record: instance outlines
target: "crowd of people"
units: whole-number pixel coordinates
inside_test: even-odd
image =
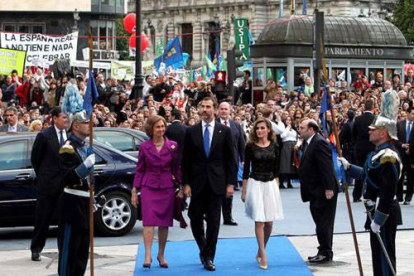
[[[246,204],[246,214],[255,221],[258,250],[256,257],[262,269],[267,269],[266,243],[271,232],[273,220],[283,218],[279,188],[293,188],[291,179],[299,179],[306,188],[301,190],[303,201],[310,201],[310,209],[315,222],[319,245],[318,254],[308,259],[317,263],[333,260],[332,239],[338,189],[334,183],[333,166],[325,167],[333,174],[326,174],[316,163],[329,163],[330,150],[328,143],[336,121],[339,132],[343,155],[350,163],[363,166],[369,153],[376,149],[370,138],[369,126],[374,124],[375,116],[380,114],[382,95],[389,90],[398,96],[397,139],[394,143],[404,166],[396,191],[397,200],[409,205],[413,192],[413,161],[410,157],[411,126],[414,119],[414,88],[413,69],[409,69],[403,84],[400,76],[396,74],[388,81],[379,71],[371,83],[365,75],[358,75],[354,83],[329,79],[324,93],[329,93],[333,108],[326,112],[327,125],[322,128],[320,116],[322,91],[314,91],[311,76],[304,76],[303,85],[292,91],[287,91],[272,79],[267,80],[263,93],[263,100],[252,105],[252,83],[249,70],[244,72],[244,78],[233,97],[216,91],[214,81],[185,83],[175,75],[162,76],[146,75],[142,98],[131,99],[133,83],[105,77],[99,72],[95,80],[99,96],[93,108],[91,119],[95,127],[118,127],[135,129],[146,132],[151,139],[141,146],[140,156],[131,197],[132,204],[138,206],[137,189],[141,191],[141,201],[148,206],[156,206],[155,200],[169,202],[168,207],[173,205],[174,189],[178,188],[180,197],[191,197],[189,212],[193,234],[200,249],[200,261],[207,270],[215,270],[214,259],[222,205],[225,225],[237,225],[231,214],[233,189],[242,188],[242,199]],[[58,106],[64,114],[74,113],[82,107],[88,81],[82,74],[54,79],[52,73],[42,68],[27,68],[22,79],[15,70],[0,80],[0,132],[42,131],[52,125],[53,111]],[[151,267],[150,250],[154,232],[153,226],[159,226],[160,245],[158,259],[161,266],[167,268],[164,252],[169,226],[172,226],[172,208],[157,209],[147,208],[143,215],[145,251],[144,267]],[[174,180],[161,187],[155,184],[159,167],[148,169],[159,161],[154,153],[162,151],[165,146],[172,155],[162,161],[165,167],[171,168]],[[363,194],[363,179],[355,177],[354,202],[360,201]],[[223,141],[215,142],[213,133],[217,130],[223,133]],[[207,234],[204,233],[203,220],[207,221]],[[404,200],[403,189],[406,183],[407,191]],[[265,193],[266,201],[258,204]],[[216,164],[211,165],[209,158],[215,159]],[[324,179],[318,179],[318,174],[325,174]],[[180,169],[177,163],[182,163],[182,180]],[[224,171],[223,163],[229,167]],[[319,188],[319,182],[326,184]],[[196,126],[200,128],[199,137]],[[221,150],[228,147],[229,151]]]

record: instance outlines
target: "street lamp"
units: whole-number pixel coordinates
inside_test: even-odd
[[[78,31],[77,21],[79,21],[81,19],[79,15],[79,13],[76,8],[75,11],[73,13],[74,22],[73,31],[74,32]]]
[[[133,91],[132,95],[132,99],[142,98],[143,96],[143,79],[142,72],[141,49],[141,0],[136,0],[135,8],[136,8],[136,40],[135,63],[135,75]]]
[[[225,40],[229,40],[230,36],[231,28],[230,22],[228,20],[227,22],[223,29],[223,37]]]

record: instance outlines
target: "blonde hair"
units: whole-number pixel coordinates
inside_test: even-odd
[[[37,125],[38,127],[38,125],[42,126],[42,122],[39,120],[35,120],[31,122],[29,126],[29,130],[30,132],[34,132]]]

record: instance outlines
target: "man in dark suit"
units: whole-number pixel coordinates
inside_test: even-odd
[[[375,117],[372,112],[374,101],[370,99],[365,102],[365,112],[360,116],[356,117],[354,123],[352,132],[353,138],[355,145],[355,149],[354,153],[355,161],[357,166],[363,167],[366,160],[367,155],[371,152],[375,150],[375,146],[369,140],[369,127],[373,122]],[[362,190],[363,184],[361,179],[356,180],[353,192],[353,201],[356,202],[361,201],[362,194]]]
[[[40,132],[36,137],[32,150],[31,161],[37,177],[36,182],[38,194],[36,205],[36,209],[35,226],[31,243],[32,261],[40,261],[40,254],[45,244],[50,223],[58,204],[58,200],[62,193],[63,189],[61,183],[62,177],[62,173],[59,160],[59,150],[67,138],[66,130],[68,127],[69,121],[68,117],[62,112],[60,107],[57,107],[51,111],[52,119],[52,126]]]
[[[233,143],[234,157],[236,165],[235,172],[236,176],[235,177],[236,181],[234,184],[236,187],[237,183],[237,177],[238,167],[239,161],[243,163],[244,161],[244,155],[245,143],[244,133],[240,125],[232,120],[230,120],[230,104],[227,102],[222,102],[219,106],[219,118],[216,120],[223,125],[230,127],[232,136],[233,137],[232,141]],[[237,226],[237,222],[233,220],[232,213],[232,206],[233,196],[224,198],[222,207],[223,219],[224,220],[223,224]]]
[[[407,176],[407,189],[404,202],[404,205],[409,205],[411,201],[413,193],[414,179],[414,170],[411,166],[412,162],[410,160],[410,144],[412,144],[414,137],[412,133],[414,122],[414,108],[410,108],[406,120],[401,121],[397,123],[397,131],[398,141],[396,141],[395,145],[399,152],[403,164],[403,168],[402,172],[401,177],[398,182],[396,195],[399,202],[403,202],[403,187],[405,176]]]
[[[299,128],[300,135],[303,140],[303,154],[299,169],[299,175],[301,186],[301,195],[303,202],[310,202],[310,209],[312,217],[316,225],[316,233],[319,244],[317,255],[308,258],[309,262],[316,263],[324,263],[332,260],[333,256],[332,246],[335,214],[336,210],[337,196],[338,189],[333,167],[331,148],[324,138],[318,133],[319,128],[315,120],[308,119],[301,122]]]
[[[218,235],[220,226],[221,210],[222,203],[225,196],[229,197],[233,195],[236,174],[234,170],[236,167],[233,150],[231,129],[214,121],[214,115],[217,108],[217,104],[211,97],[206,97],[200,103],[202,122],[187,129],[184,146],[183,159],[183,174],[184,194],[188,197],[192,197],[188,213],[191,220],[191,229],[200,251],[200,259],[206,270],[213,271],[215,270],[214,260]],[[204,230],[204,218],[206,219],[207,225],[206,234]]]
[[[177,142],[179,148],[180,156],[180,161],[182,158],[185,135],[187,128],[188,127],[183,124],[182,123],[182,118],[181,111],[177,109],[173,109],[171,112],[172,119],[172,123],[167,128],[165,134],[166,137],[171,140]]]

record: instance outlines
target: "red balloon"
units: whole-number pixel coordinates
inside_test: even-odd
[[[142,34],[141,37],[141,52],[144,52],[148,47],[150,43],[150,42],[146,35]],[[136,48],[136,35],[137,34],[133,33],[130,38],[129,41],[129,46],[132,48]]]
[[[150,42],[147,36],[143,34],[142,36],[141,34],[141,51],[144,52],[149,46]]]
[[[131,34],[135,32],[136,20],[136,15],[135,13],[131,13],[126,15],[123,21],[124,28],[127,32],[131,33]]]
[[[137,34],[133,33],[130,38],[129,40],[129,44],[131,48],[136,48],[136,35]]]

